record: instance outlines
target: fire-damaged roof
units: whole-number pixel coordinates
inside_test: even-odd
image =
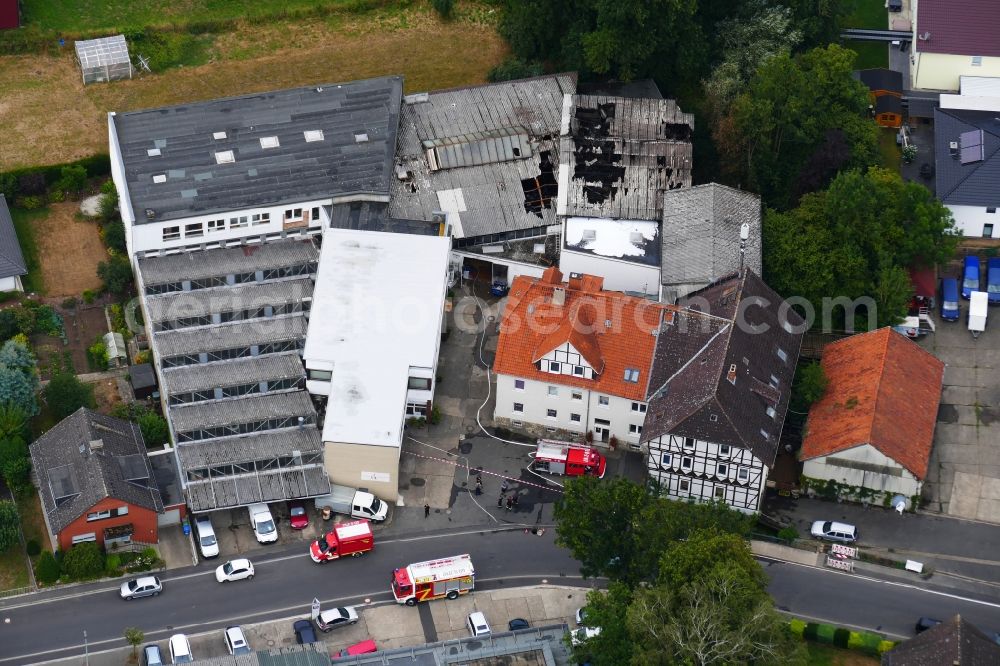
[[[801,318],[788,308],[781,308],[782,299],[754,273],[744,268],[741,274],[728,276],[690,295],[673,317],[665,319],[658,336],[651,380],[651,394],[643,431],[643,440],[650,440],[668,433],[748,449],[769,467],[774,461],[787,408],[802,337]]]
[[[693,114],[683,113],[674,100],[625,98],[590,95],[574,95],[563,110],[560,141],[559,214],[634,220],[660,220],[663,192],[691,185],[692,149],[690,141],[694,126]]]

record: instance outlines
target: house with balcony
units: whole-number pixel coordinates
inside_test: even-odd
[[[497,376],[497,394],[494,419],[497,424],[547,437],[580,439],[590,433],[595,443],[609,445],[612,441],[639,450],[656,338],[663,318],[669,314],[668,309],[654,301],[603,288],[604,278],[591,275],[571,274],[565,282],[559,269],[551,266],[541,278],[516,277],[501,317],[496,357],[493,368]]]
[[[664,317],[658,329],[642,438],[647,454],[647,472],[663,496],[678,500],[721,501],[742,512],[758,512],[769,470],[775,465],[804,328],[802,320],[755,273],[745,268],[738,274],[728,276],[692,293]]]

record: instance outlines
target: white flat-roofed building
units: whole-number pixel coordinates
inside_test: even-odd
[[[308,392],[327,398],[322,434],[326,469],[334,483],[365,487],[386,501],[396,501],[398,494],[398,469],[404,422],[409,416],[427,416],[430,412],[443,325],[450,246],[450,238],[335,229],[328,229],[324,235],[304,353]]]

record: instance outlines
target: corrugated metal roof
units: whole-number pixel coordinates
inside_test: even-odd
[[[196,364],[164,369],[162,373],[164,394],[171,395],[224,387],[258,383],[264,381],[295,378],[304,376],[304,368],[297,352],[287,353],[204,364]]]
[[[175,406],[170,409],[170,416],[175,432],[179,433],[191,431],[201,428],[219,427],[268,419],[300,416],[313,417],[314,411],[308,393],[303,391],[263,394],[196,404]]]
[[[305,427],[265,432],[193,442],[179,443],[177,447],[178,458],[183,468],[189,469],[230,464],[265,459],[278,456],[290,456],[295,450],[304,453],[322,452],[323,445],[319,431],[314,425]]]
[[[394,76],[351,82],[268,92],[114,115],[111,120],[118,139],[137,225],[216,212],[224,212],[359,193],[387,195],[402,94],[402,77]],[[307,142],[303,133],[310,130],[323,130],[324,140]],[[232,163],[218,163],[216,152],[232,151]],[[278,147],[264,148],[260,138],[278,136]],[[153,175],[168,174],[164,183],[154,183]],[[158,146],[160,155],[149,156],[147,150]],[[369,139],[360,143],[354,137],[364,133]],[[192,198],[182,196],[185,191],[198,190]]]
[[[194,329],[185,329],[174,331],[166,331],[154,334],[153,343],[161,358],[263,344],[282,341],[304,339],[307,326],[304,318],[300,313],[250,322],[240,321]]]
[[[186,491],[189,506],[195,512],[245,505],[258,502],[266,502],[319,496],[330,492],[330,482],[321,464],[307,467],[280,468],[237,477],[219,477],[208,480],[189,482]]]
[[[138,259],[138,266],[146,286],[198,279],[286,267],[317,261],[319,253],[311,241],[285,240],[245,246],[211,249]]]
[[[152,322],[170,321],[182,318],[205,316],[216,313],[283,305],[300,302],[313,296],[313,283],[309,277],[262,283],[249,283],[237,286],[202,289],[147,297],[145,310],[147,319]]]

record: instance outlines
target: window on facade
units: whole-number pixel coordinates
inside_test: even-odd
[[[719,455],[722,456],[727,456],[727,458],[730,454],[730,446],[728,445],[720,445],[719,448]]]
[[[513,402],[513,411],[516,413],[523,413],[524,409],[523,403],[519,403],[515,402],[514,404]]]
[[[322,381],[330,381],[332,378],[332,371],[327,370],[307,369],[308,378],[311,380]]]
[[[773,407],[769,406],[766,409],[766,413],[768,417],[774,419],[776,415],[776,411]]]
[[[682,457],[682,461],[681,465],[682,469],[686,470],[690,470],[692,466],[692,458],[686,456]]]
[[[203,235],[204,231],[202,223],[193,223],[189,224],[186,224],[184,231],[185,238],[199,237]]]
[[[310,219],[314,221],[320,219],[320,208],[318,207],[314,207],[311,212],[311,217]]]
[[[72,544],[74,545],[79,543],[96,541],[96,533],[90,533],[86,534],[77,535],[72,537]]]
[[[689,489],[690,485],[688,480],[681,480],[679,484],[679,486],[680,490],[685,492],[689,491]]]
[[[578,414],[571,413],[570,417],[570,421],[576,423],[582,422],[581,421],[581,416],[582,415]]]
[[[427,407],[426,403],[408,403],[407,405],[406,412],[407,416],[420,417],[427,417]]]
[[[237,228],[246,227],[248,224],[248,216],[241,216],[237,217],[230,218],[230,228]]]
[[[624,381],[631,383],[637,383],[639,379],[640,373],[639,369],[626,368],[624,372]]]
[[[738,481],[743,482],[748,481],[749,474],[749,470],[742,467],[738,469],[737,477]]]
[[[87,518],[88,522],[100,520],[127,515],[129,512],[127,504],[113,509],[96,512],[88,513]]]
[[[296,208],[294,209],[286,209],[284,215],[286,220],[303,220],[303,208]]]
[[[721,476],[725,476],[727,474],[728,470],[728,466],[725,464],[718,464],[717,467],[717,474]]]
[[[782,362],[786,362],[787,360],[787,354],[782,348],[778,347],[776,350],[776,354],[778,357]]]
[[[571,394],[571,399],[575,401],[581,401],[583,396],[582,392],[576,391],[572,391]]]
[[[971,63],[971,65],[977,67],[982,66],[982,56],[972,56]]]
[[[550,361],[549,364],[549,371],[555,373],[559,373],[560,371],[560,363],[558,362]]]
[[[552,419],[556,419],[557,417],[557,410],[551,409],[547,409],[547,418]]]
[[[580,376],[580,377],[584,376],[584,367],[582,366],[576,365],[573,369],[573,374],[576,376]]]
[[[984,224],[982,237],[986,238],[992,238],[994,231],[994,226],[991,222],[986,224]]]
[[[724,487],[716,487],[714,490],[714,494],[715,498],[724,498],[725,496],[725,491]]]
[[[670,468],[672,461],[672,454],[668,453],[663,453],[661,456],[660,466],[664,468]]]
[[[270,213],[261,213],[259,214],[254,214],[250,216],[250,221],[253,226],[268,224],[270,220]]]
[[[642,433],[642,425],[630,424],[629,428],[630,434],[639,435]]]
[[[520,379],[515,379],[514,382],[514,386],[515,390],[524,390],[525,386],[525,381]]]
[[[695,447],[695,442],[694,438],[685,438],[683,444],[683,448],[687,450],[693,450]]]
[[[226,227],[225,220],[223,219],[216,220],[211,220],[207,221],[207,226],[208,232],[215,232],[224,231]]]
[[[173,226],[169,227],[163,227],[163,241],[176,240],[180,238],[180,226]]]
[[[558,396],[558,387],[554,386],[548,386],[548,395],[551,396]]]
[[[774,374],[770,375],[770,385],[775,388],[778,388],[780,384],[780,381]]]
[[[997,207],[987,207],[986,212],[989,214],[995,214],[997,209],[995,208]]]
[[[431,390],[431,378],[410,377],[408,380],[408,389],[419,390]]]
[[[608,396],[599,396],[598,399],[598,404],[603,407],[605,407],[609,406],[610,400]]]
[[[647,405],[637,402],[632,402],[631,407],[633,411],[641,413],[646,413],[647,409]]]

